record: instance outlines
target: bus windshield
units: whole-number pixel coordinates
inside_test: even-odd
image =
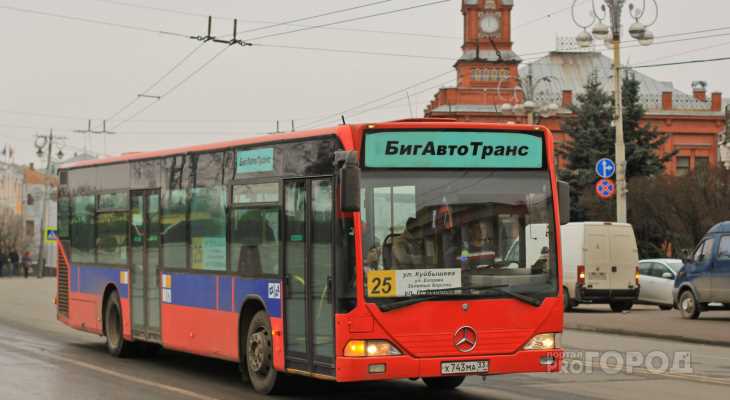
[[[363,253],[367,297],[381,303],[393,299],[440,295],[447,297],[466,295],[477,297],[504,297],[503,291],[476,290],[496,286],[540,299],[557,294],[557,266],[555,250],[553,202],[548,171],[489,170],[386,170],[366,169],[362,174],[361,206]]]

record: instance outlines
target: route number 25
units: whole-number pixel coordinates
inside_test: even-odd
[[[367,277],[368,297],[396,297],[396,286],[395,271],[369,271]]]

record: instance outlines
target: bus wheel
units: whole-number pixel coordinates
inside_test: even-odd
[[[271,394],[280,390],[283,385],[282,380],[283,374],[278,373],[274,368],[273,363],[273,345],[271,331],[270,321],[266,312],[262,310],[257,312],[252,319],[248,329],[246,342],[246,365],[249,378],[254,389],[258,392],[264,394]]]
[[[681,295],[679,301],[678,307],[683,318],[688,319],[697,319],[701,313],[700,307],[694,295],[691,290],[685,290]]]
[[[452,390],[462,384],[465,379],[465,376],[455,376],[453,377],[445,377],[427,378],[423,378],[424,383],[430,388],[436,390]]]
[[[131,342],[125,340],[123,336],[123,326],[120,302],[118,293],[114,291],[109,295],[104,313],[104,324],[107,349],[110,354],[116,357],[126,357],[130,355],[133,345]]]

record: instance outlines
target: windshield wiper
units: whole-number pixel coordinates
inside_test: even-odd
[[[440,293],[446,293],[461,290],[474,292],[478,292],[492,290],[509,296],[533,306],[538,307],[542,304],[541,300],[530,296],[508,290],[509,285],[504,284],[500,285],[495,285],[479,287],[463,287],[442,289],[430,290],[425,293],[427,294]],[[387,304],[381,305],[380,308],[383,311],[389,311],[426,301],[436,300],[445,298],[443,296],[429,296],[425,297],[418,297],[406,299]],[[461,297],[458,293],[455,297]]]
[[[408,306],[422,302],[435,300],[443,297],[441,296],[430,296],[428,297],[420,297],[410,298],[393,302],[388,304],[381,305],[379,306],[380,310],[385,312],[389,311]]]

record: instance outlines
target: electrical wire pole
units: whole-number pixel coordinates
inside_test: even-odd
[[[617,199],[616,206],[617,223],[627,223],[627,193],[625,150],[623,115],[622,86],[621,67],[620,36],[620,18],[612,18],[613,30],[613,36],[612,40],[613,50],[613,65],[615,108],[614,106],[615,144],[616,178]]]
[[[37,153],[39,157],[43,156],[44,149],[47,145],[47,159],[46,172],[43,181],[44,190],[43,188],[42,209],[40,227],[40,239],[38,255],[38,261],[36,274],[38,278],[42,278],[45,267],[45,239],[44,237],[46,229],[48,205],[47,201],[49,194],[49,183],[47,179],[52,174],[52,163],[53,145],[55,139],[59,144],[59,148],[58,155],[59,159],[63,157],[63,153],[61,149],[63,146],[63,141],[67,138],[59,136],[54,136],[51,128],[49,135],[36,135],[36,140],[35,144],[37,148]]]
[[[587,24],[581,24],[576,17],[575,11],[578,0],[574,0],[571,9],[573,21],[584,30],[576,36],[576,43],[581,47],[590,47],[594,39],[603,40],[610,40],[613,50],[614,115],[615,142],[616,184],[617,194],[616,221],[620,223],[627,223],[627,200],[628,194],[626,178],[626,159],[624,138],[623,115],[621,63],[621,45],[622,13],[628,0],[591,0],[592,10],[590,14],[592,20]],[[643,46],[651,45],[654,40],[654,34],[646,28],[655,25],[659,15],[659,9],[657,0],[636,0],[636,4],[628,2],[629,15],[636,21],[629,26],[629,34]],[[646,24],[639,22],[647,13],[647,1],[651,1],[654,5],[655,14],[652,22]],[[604,24],[604,20],[608,20],[611,26]],[[592,26],[592,35],[587,29]]]

